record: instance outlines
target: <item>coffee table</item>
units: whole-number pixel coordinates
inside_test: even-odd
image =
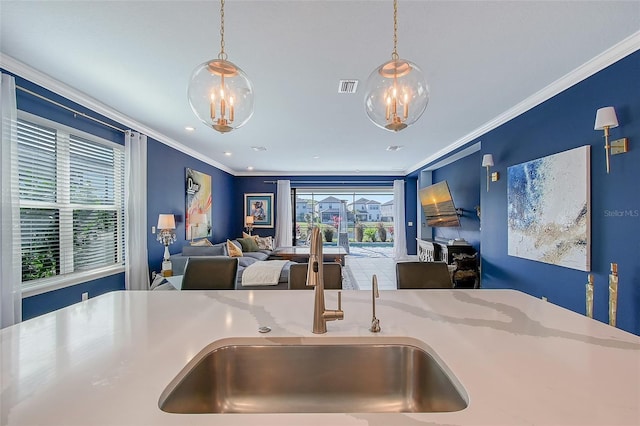
[[[290,247],[280,247],[273,251],[272,257],[277,257],[282,259],[306,263],[310,256],[310,247],[300,246],[294,246]],[[329,262],[334,261],[339,263],[344,266],[344,258],[347,253],[342,247],[323,247],[323,262]]]

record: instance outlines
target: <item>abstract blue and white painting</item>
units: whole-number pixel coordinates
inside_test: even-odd
[[[508,167],[508,255],[514,256],[589,272],[591,246],[590,223],[590,145],[577,148],[510,167]]]

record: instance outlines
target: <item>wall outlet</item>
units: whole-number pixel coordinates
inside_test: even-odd
[[[152,226],[151,230],[152,234],[155,234],[156,232],[156,227],[154,226]]]
[[[410,221],[406,224],[410,227],[413,226],[413,222],[411,221]]]
[[[89,296],[88,297],[88,292],[84,292],[81,297],[82,301],[84,301],[88,300]]]

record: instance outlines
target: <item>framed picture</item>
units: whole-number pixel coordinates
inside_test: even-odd
[[[508,255],[584,271],[590,271],[591,234],[590,230],[591,214],[590,191],[590,146],[584,146],[510,167],[508,167],[507,197],[508,201]]]
[[[210,237],[212,234],[212,220],[211,216],[212,198],[211,176],[186,167],[186,197],[185,222],[186,240],[192,240],[198,238]]]
[[[253,228],[274,228],[273,200],[273,193],[256,193],[248,194],[244,193],[244,216],[253,216],[254,220]]]

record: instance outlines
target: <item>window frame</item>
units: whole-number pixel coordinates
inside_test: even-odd
[[[316,207],[320,207],[322,198],[316,198],[316,196],[326,197],[331,196],[339,197],[345,195],[351,196],[351,202],[346,204],[348,218],[350,204],[354,210],[356,205],[361,205],[366,210],[367,218],[364,222],[376,222],[381,221],[382,217],[379,208],[377,211],[378,219],[371,219],[372,210],[369,210],[369,205],[365,203],[356,203],[357,199],[363,198],[369,196],[375,196],[390,197],[393,201],[393,182],[389,182],[389,185],[377,185],[373,186],[353,184],[341,186],[339,182],[330,184],[313,186],[300,185],[300,186],[292,184],[291,192],[293,197],[292,208],[293,244],[297,244],[297,224],[303,220],[298,220],[298,198],[303,199],[308,201],[307,206],[311,205],[308,212],[311,216],[311,221],[315,224],[318,218],[323,226],[331,223],[323,221],[321,212],[316,212]],[[350,224],[348,220],[346,226],[349,234]],[[358,214],[356,211],[351,211],[355,218]],[[312,198],[302,198],[310,194]],[[354,227],[356,222],[354,219],[353,225]],[[332,208],[331,203],[328,208]]]
[[[81,271],[69,272],[69,263],[62,254],[73,251],[73,233],[64,237],[60,238],[60,275],[21,282],[22,298],[25,298],[125,272],[125,247],[118,251],[118,260],[117,264]],[[75,136],[107,147],[116,149],[124,159],[125,151],[124,146],[80,130],[33,114],[22,110],[17,110],[17,119],[54,129],[58,134],[57,138],[64,138],[68,141],[71,134]],[[60,221],[64,220],[62,214],[70,216],[68,225],[73,229],[73,211],[82,209],[101,210],[101,206],[86,204],[60,204],[61,193],[69,195],[70,187],[57,190],[59,194],[55,202],[27,200],[20,199],[20,209],[26,208],[54,209],[60,211]],[[123,196],[122,201],[122,210],[123,218],[116,221],[116,233],[118,241],[122,240],[126,243],[126,238],[120,238],[125,232],[125,201]],[[120,198],[116,197],[116,213],[120,211],[117,205]],[[59,183],[62,178],[59,174],[56,181]],[[123,181],[125,172],[123,168]]]

